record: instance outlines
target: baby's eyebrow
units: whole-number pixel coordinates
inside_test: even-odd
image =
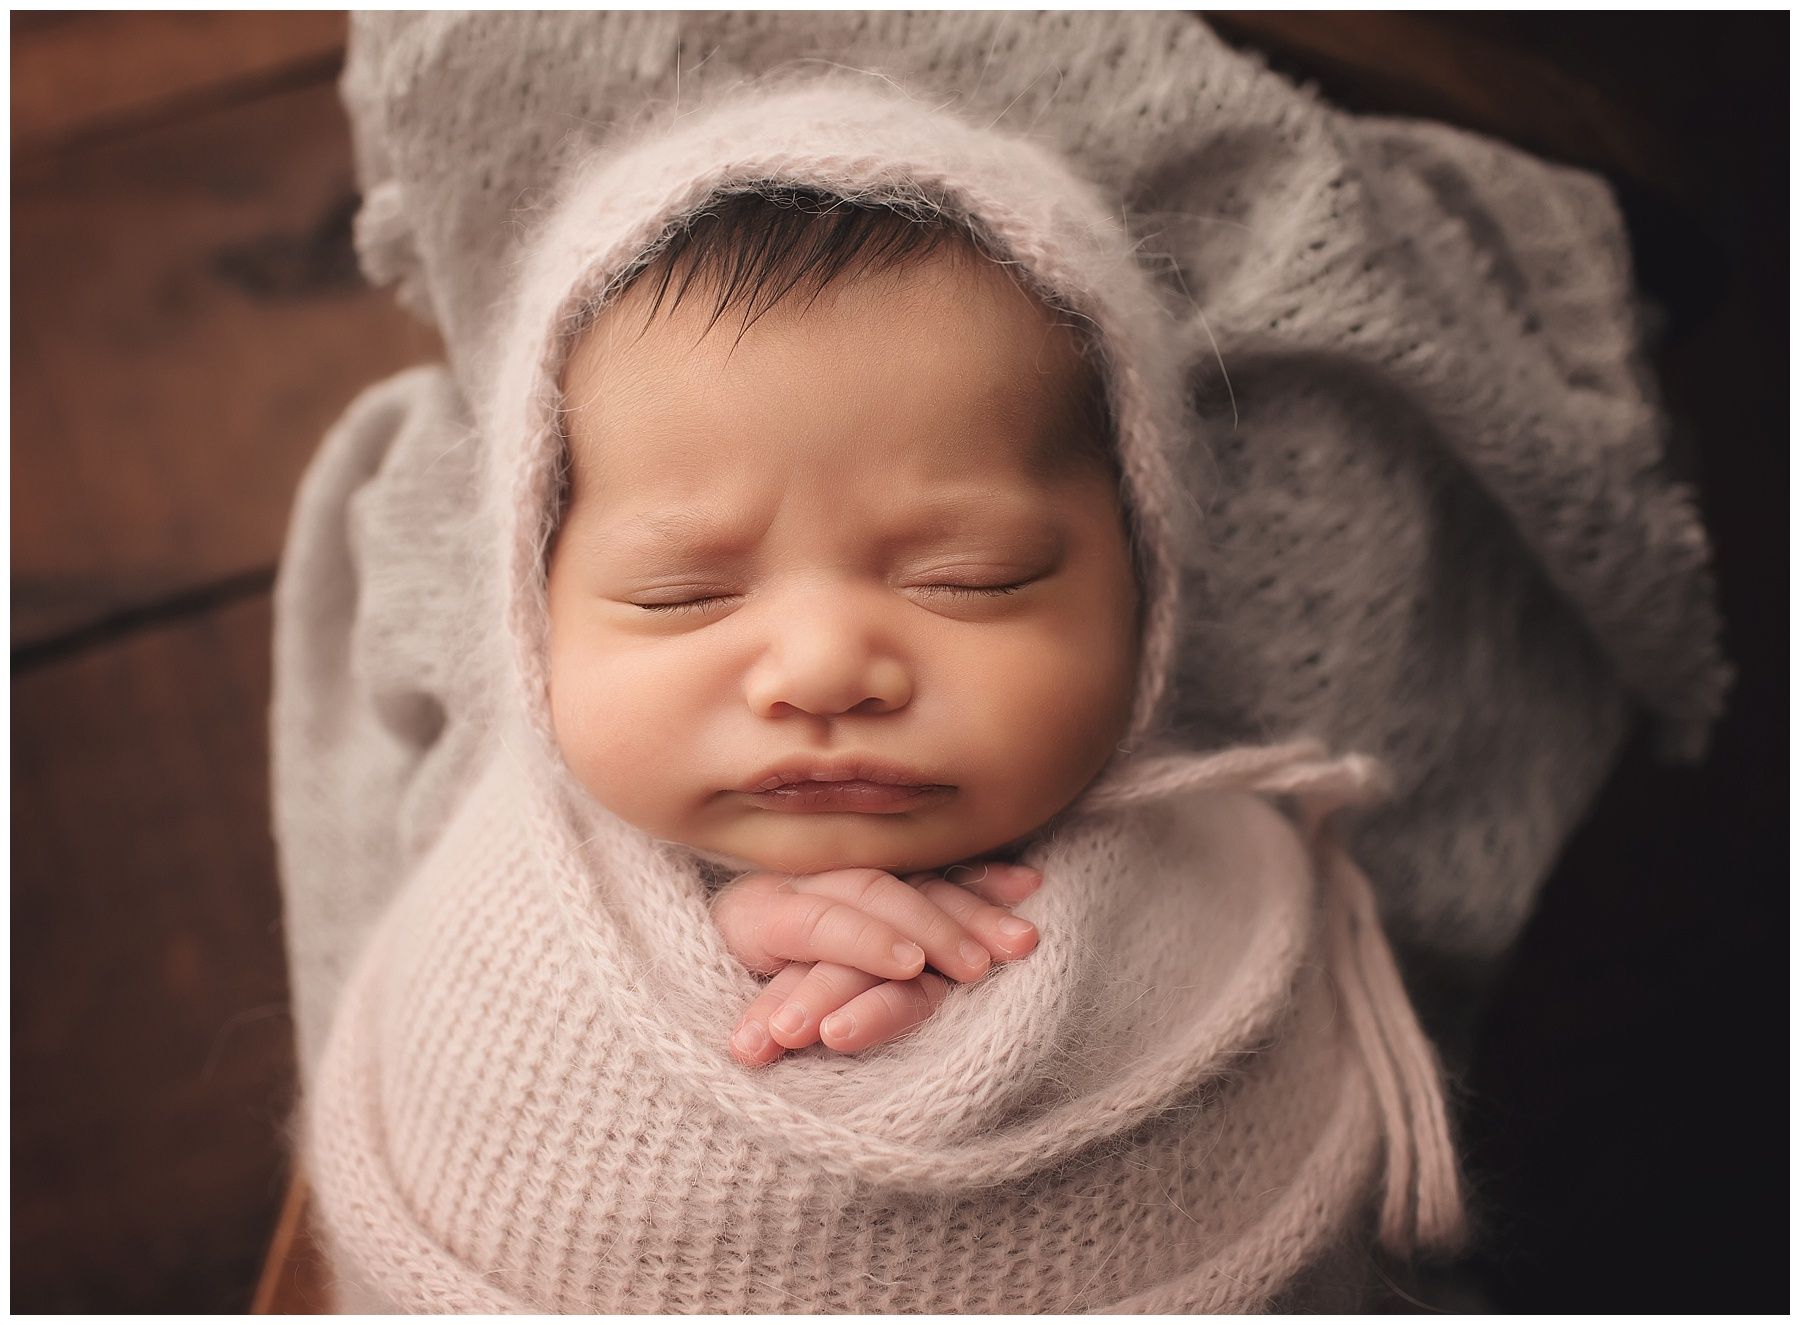
[[[885,541],[896,546],[915,545],[974,527],[1051,543],[1058,540],[1062,524],[1041,504],[1001,489],[972,488],[940,493],[892,512],[892,532]],[[744,550],[756,540],[737,531],[730,513],[707,507],[676,507],[635,516],[601,528],[590,539],[590,550],[604,555],[683,556],[702,558]]]
[[[1008,489],[963,489],[930,498],[905,511],[900,517],[899,544],[915,544],[972,526],[1048,540],[1058,537],[1062,523],[1042,504]]]
[[[675,508],[642,516],[618,527],[619,537],[645,544],[669,544],[707,541],[724,523],[718,515],[696,508]]]
[[[590,540],[590,549],[600,554],[643,555],[682,553],[703,555],[730,551],[739,540],[730,533],[728,518],[723,513],[701,508],[673,508],[649,513],[615,524],[604,526]]]

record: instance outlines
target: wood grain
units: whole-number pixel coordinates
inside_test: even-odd
[[[270,609],[263,597],[156,629],[13,680],[12,1307],[22,1311],[243,1311],[275,1217],[285,1174],[281,1142],[293,1088],[293,1053],[266,787]]]
[[[347,34],[347,15],[328,11],[171,12],[116,11],[80,14],[14,13],[12,17],[12,144],[15,155],[48,150],[78,139],[180,114],[233,94],[259,94],[275,79],[316,74],[341,62]]]
[[[14,192],[13,644],[29,645],[211,582],[274,566],[297,479],[323,432],[357,391],[390,372],[441,353],[436,336],[361,282],[349,236],[356,198],[346,122],[331,82],[327,81],[18,166]]]

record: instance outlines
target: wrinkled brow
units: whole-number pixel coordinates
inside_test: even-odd
[[[1052,511],[1028,496],[1002,489],[976,488],[935,495],[897,513],[890,536],[882,541],[897,546],[915,545],[975,529],[1030,543],[1049,545],[1059,541],[1063,522]],[[600,554],[626,556],[714,556],[740,551],[753,541],[734,529],[729,515],[709,508],[675,508],[649,513],[602,527],[587,540],[590,550]]]

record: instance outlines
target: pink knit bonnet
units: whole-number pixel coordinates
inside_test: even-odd
[[[568,171],[544,230],[530,244],[511,317],[495,321],[504,330],[493,388],[484,399],[483,434],[492,440],[493,490],[504,497],[500,517],[509,624],[526,715],[540,738],[550,739],[547,693],[544,553],[550,534],[561,439],[559,377],[577,330],[682,221],[722,194],[768,185],[812,186],[849,199],[890,203],[960,218],[1008,256],[1026,283],[1093,324],[1116,424],[1116,448],[1136,560],[1144,580],[1143,645],[1127,750],[1137,749],[1157,727],[1168,691],[1176,632],[1178,577],[1174,545],[1193,510],[1179,501],[1171,448],[1199,444],[1183,414],[1175,331],[1149,282],[1133,261],[1128,237],[1095,190],[1035,143],[982,130],[878,85],[815,79],[734,99],[629,141]]]

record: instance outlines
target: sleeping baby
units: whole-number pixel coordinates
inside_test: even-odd
[[[1368,885],[1339,840],[1336,813],[1378,792],[1378,769],[1309,744],[1183,750],[1163,733],[1181,603],[1176,565],[1199,532],[1175,460],[1192,441],[1176,334],[1105,202],[1051,153],[865,84],[826,77],[755,89],[569,165],[521,260],[493,342],[461,363],[472,419],[421,433],[419,490],[451,495],[471,552],[451,576],[420,563],[502,650],[482,720],[461,722],[472,753],[346,975],[309,1088],[302,1143],[345,1302],[368,1310],[813,1312],[1222,1311],[1364,1303],[1376,1235],[1390,1252],[1456,1244],[1462,1216],[1436,1064],[1395,973]],[[394,505],[422,540],[444,536],[428,505]],[[390,730],[443,724],[388,700]]]
[[[1020,901],[1037,877],[1019,865],[959,870],[964,887],[934,872],[1011,848],[1067,806],[1112,756],[1127,726],[1137,665],[1138,596],[1099,376],[1067,317],[1058,318],[951,224],[789,190],[736,194],[699,214],[575,341],[565,380],[570,469],[548,573],[551,705],[561,754],[593,798],[642,830],[754,871],[731,882],[713,906],[730,951],[753,970],[780,972],[739,1025],[732,1047],[749,1064],[816,1041],[847,1052],[889,1040],[941,1002],[947,978],[968,982],[1035,945],[1035,927],[988,901]]]
[[[445,358],[369,388],[330,433],[302,483],[275,593],[273,785],[302,1086],[295,1141],[343,1308],[411,1312],[1006,1313],[1365,1310],[1419,1254],[1458,1246],[1466,1226],[1440,1071],[1389,948],[1439,1026],[1465,1019],[1642,702],[1677,751],[1702,742],[1726,680],[1693,503],[1657,466],[1660,419],[1643,383],[1623,229],[1603,182],[1438,124],[1338,113],[1176,13],[358,13],[343,88],[358,149],[360,263],[443,335]]]

